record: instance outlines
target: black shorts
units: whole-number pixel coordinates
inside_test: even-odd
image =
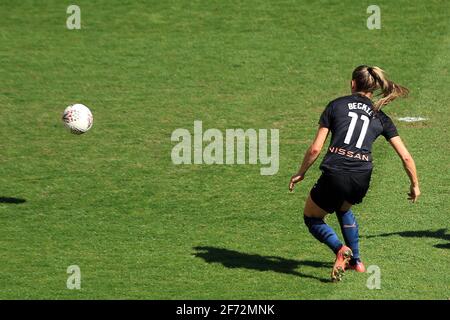
[[[324,171],[321,176],[311,190],[310,194],[313,201],[321,208],[327,212],[331,213],[339,210],[344,202],[346,201],[352,204],[361,203],[368,190],[372,171],[371,170],[363,173],[342,172],[334,172]]]

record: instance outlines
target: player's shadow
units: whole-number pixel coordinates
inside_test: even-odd
[[[314,279],[323,282],[330,282],[330,280],[302,273],[294,270],[301,266],[308,266],[318,268],[327,268],[331,269],[334,264],[325,262],[305,260],[301,261],[274,256],[264,256],[256,254],[249,254],[227,249],[207,246],[198,246],[193,248],[196,250],[194,256],[201,258],[208,263],[219,263],[228,268],[242,268],[260,271],[270,271],[307,278]]]
[[[26,200],[25,199],[10,197],[0,197],[0,203],[15,204],[20,204],[26,202]]]
[[[444,240],[449,242],[434,245],[434,247],[442,249],[450,249],[450,234],[447,234],[447,228],[443,228],[433,231],[434,230],[412,231],[403,231],[399,232],[387,233],[376,235],[371,235],[364,237],[367,238],[384,237],[395,236],[397,235],[403,237],[420,238],[424,237]]]

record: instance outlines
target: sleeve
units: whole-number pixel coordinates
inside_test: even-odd
[[[322,126],[328,128],[330,128],[332,124],[333,108],[333,104],[331,101],[326,107],[324,111],[323,111],[321,115],[318,123]]]
[[[399,136],[397,129],[391,118],[384,114],[383,115],[382,120],[383,130],[382,134],[388,142],[391,138],[398,136]]]

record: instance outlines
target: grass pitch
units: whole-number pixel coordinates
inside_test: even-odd
[[[0,299],[32,298],[67,299],[183,299],[187,298],[312,299],[446,299],[450,296],[448,271],[450,244],[448,225],[450,184],[449,115],[450,2],[444,1],[377,1],[381,9],[381,30],[366,29],[367,8],[372,2],[338,1],[93,1],[80,0],[75,3],[81,7],[81,30],[66,29],[68,3],[59,1],[2,0],[0,4],[0,253]],[[354,207],[360,226],[362,256],[366,265],[379,265],[381,272],[381,290],[370,290],[365,286],[369,275],[350,273],[337,285],[328,282],[333,255],[309,234],[301,221],[304,199],[319,175],[318,162],[292,195],[287,193],[287,185],[314,134],[319,116],[328,101],[349,92],[350,72],[359,64],[378,65],[386,69],[393,79],[410,88],[410,98],[396,101],[384,110],[393,118],[422,115],[428,121],[412,124],[395,121],[401,135],[416,160],[423,194],[415,206],[405,200],[409,184],[399,159],[381,137],[374,147],[374,172],[369,193],[363,204]],[[271,128],[280,129],[280,170],[275,176],[261,176],[257,165],[172,165],[170,133],[177,128],[193,129],[193,120],[202,120],[204,128]],[[88,105],[94,113],[94,127],[82,137],[68,134],[59,119],[65,106],[77,102]],[[72,264],[81,268],[81,290],[66,289],[67,269]],[[338,230],[334,215],[327,220]]]

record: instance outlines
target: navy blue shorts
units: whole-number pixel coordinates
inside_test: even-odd
[[[342,204],[346,201],[352,204],[360,204],[368,191],[372,170],[362,173],[348,172],[336,172],[324,171],[316,183],[311,190],[310,194],[312,199],[317,205],[328,213],[332,213],[340,210]]]

